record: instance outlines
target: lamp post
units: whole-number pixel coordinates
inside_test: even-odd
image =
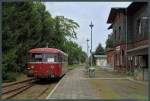
[[[89,46],[88,45],[89,39],[85,40],[87,41],[87,57],[89,53],[88,54],[89,50]]]
[[[94,27],[93,23],[92,25],[92,20],[91,23],[89,26],[91,29],[91,51],[90,49],[91,55],[91,68],[92,66],[92,27]]]
[[[87,41],[87,67],[89,63],[89,62],[88,59],[89,61],[88,57],[89,51],[89,47],[88,43],[89,39],[85,40]]]

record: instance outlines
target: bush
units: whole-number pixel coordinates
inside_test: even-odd
[[[5,73],[3,76],[2,74],[4,82],[11,82],[16,81],[18,74],[13,72],[9,72]]]

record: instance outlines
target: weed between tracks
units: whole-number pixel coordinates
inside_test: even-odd
[[[42,80],[40,81],[38,80],[34,82],[34,86],[30,87],[32,88],[27,89],[19,94],[15,96],[12,98],[10,99],[45,99],[57,83],[59,81],[55,79],[51,79],[53,80]],[[17,81],[13,82],[9,82],[9,83],[7,82],[3,83],[3,86],[15,83],[21,81],[29,79],[26,75],[23,74],[21,75],[17,78]],[[6,96],[9,96],[9,94],[5,96],[5,95],[2,96],[3,100]]]
[[[3,85],[3,88],[2,99],[10,99],[15,96],[22,93],[24,91],[32,87],[33,85],[34,87],[33,81],[34,83],[33,79],[27,79],[29,80],[24,80],[9,84],[5,85]]]
[[[57,84],[58,80],[51,80],[53,81],[49,80],[41,80],[43,81],[38,81],[34,82],[35,85],[27,90],[16,96],[11,99],[45,99],[51,91],[55,86]]]
[[[24,74],[18,74],[14,81],[10,81],[6,80],[3,81],[3,85],[11,84],[16,82],[26,80],[30,78],[28,77]]]

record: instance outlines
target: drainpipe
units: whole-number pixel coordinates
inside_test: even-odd
[[[150,64],[150,55],[148,55],[148,74],[150,74],[150,66],[149,68]],[[150,20],[148,19],[148,36],[150,39],[150,33],[149,35],[150,31]],[[150,88],[150,75],[148,75],[148,90],[149,88]],[[150,9],[150,3],[148,1],[148,9]],[[150,40],[148,40],[148,47],[150,47]],[[150,13],[147,9],[148,13],[148,18],[150,17],[150,15],[149,17]],[[150,50],[150,48],[148,48],[148,53]],[[148,96],[148,99],[150,99],[150,96]],[[147,91],[149,92],[147,93],[150,93],[150,90]]]
[[[126,17],[126,58],[125,56],[126,60],[126,73],[127,71],[127,66],[128,68],[127,63],[128,60],[127,55],[127,40],[128,42],[127,37],[127,8],[125,9]]]

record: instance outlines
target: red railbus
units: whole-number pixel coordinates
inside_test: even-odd
[[[67,66],[68,64],[68,55],[62,51],[58,49],[54,48],[36,48],[29,50],[29,60],[27,68],[29,74],[31,74],[36,78],[38,79],[43,78],[59,78],[65,74],[68,70]]]

